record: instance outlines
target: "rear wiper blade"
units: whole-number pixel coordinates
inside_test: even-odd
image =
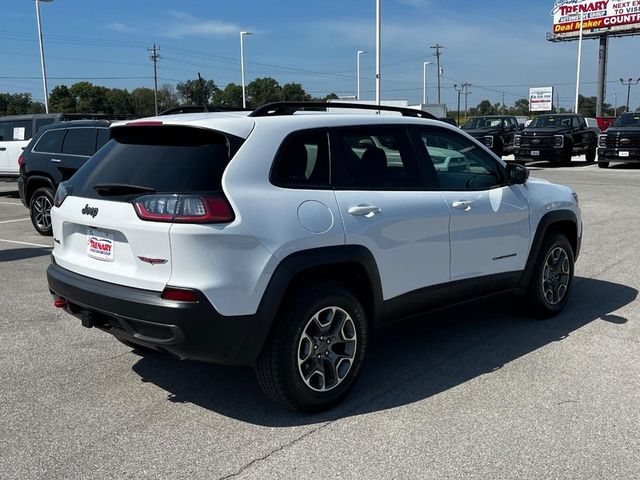
[[[119,184],[115,183],[113,184],[97,184],[92,187],[95,191],[101,195],[107,196],[110,195],[119,195],[141,193],[154,193],[156,190],[150,187],[136,185],[126,184]]]

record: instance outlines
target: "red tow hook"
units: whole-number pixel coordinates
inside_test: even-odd
[[[66,300],[60,298],[56,298],[55,300],[54,298],[53,306],[56,308],[63,308],[63,309],[67,308],[68,305]]]

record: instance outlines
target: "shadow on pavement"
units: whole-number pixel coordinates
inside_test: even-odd
[[[49,255],[51,252],[51,248],[38,247],[33,248],[21,248],[4,250],[0,250],[0,262],[4,262],[15,261]]]
[[[191,403],[223,415],[245,422],[274,427],[314,424],[340,418],[384,410],[417,402],[457,386],[484,374],[498,370],[504,365],[551,343],[561,341],[575,331],[596,320],[611,322],[623,329],[627,319],[611,314],[635,300],[639,292],[634,288],[600,280],[576,277],[570,302],[562,314],[550,320],[540,321],[521,313],[519,297],[502,295],[420,316],[382,329],[374,337],[359,381],[345,402],[329,412],[312,416],[288,412],[270,401],[261,393],[251,368],[233,368],[179,360],[157,353],[146,353],[132,368],[146,382],[151,382],[168,391],[170,401]]]

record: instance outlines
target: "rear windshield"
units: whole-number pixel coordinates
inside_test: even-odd
[[[104,192],[98,193],[94,187],[108,185],[128,185],[150,189],[158,193],[174,193],[216,191],[221,189],[221,178],[228,163],[242,143],[243,139],[207,129],[188,127],[160,126],[137,126],[133,127],[118,127],[111,129],[112,139],[87,162],[70,180],[72,195],[87,198],[103,198]],[[124,200],[132,195],[109,195],[109,200]]]

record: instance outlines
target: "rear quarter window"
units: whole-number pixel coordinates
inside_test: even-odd
[[[62,141],[64,137],[65,131],[64,129],[48,130],[42,135],[33,148],[33,152],[38,153],[60,153],[61,151]]]
[[[96,135],[96,128],[90,127],[88,128],[69,128],[66,135],[63,143],[62,152],[64,154],[86,156],[90,156],[95,153]]]

